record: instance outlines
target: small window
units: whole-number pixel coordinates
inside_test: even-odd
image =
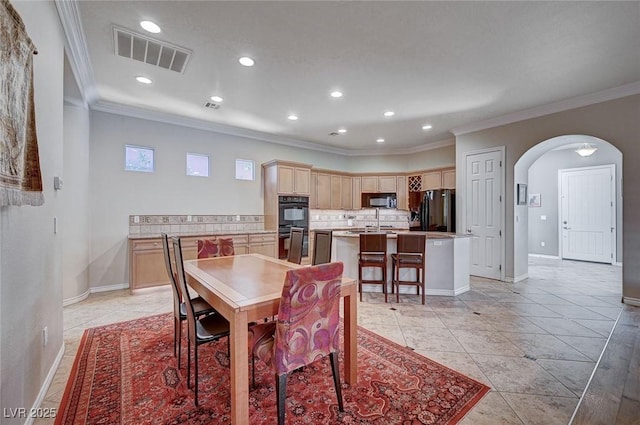
[[[236,179],[241,180],[248,180],[252,181],[255,180],[254,161],[250,160],[236,159]]]
[[[154,153],[154,148],[126,145],[125,146],[125,170],[129,171],[148,172],[155,172]]]
[[[202,154],[187,153],[186,158],[186,174],[190,176],[209,177],[209,156]]]

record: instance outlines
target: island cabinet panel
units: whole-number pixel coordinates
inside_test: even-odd
[[[317,209],[327,209],[331,208],[331,175],[323,173],[317,173]]]
[[[450,170],[443,170],[442,173],[442,188],[445,189],[455,189],[456,187],[456,172],[455,168]]]
[[[387,193],[394,193],[397,191],[396,176],[378,176],[378,192]]]
[[[361,179],[361,189],[362,193],[373,193],[378,192],[378,177],[376,176],[362,176]]]
[[[353,186],[352,177],[346,176],[341,176],[341,181],[342,199],[341,201],[342,209],[353,209]]]
[[[352,206],[353,209],[362,209],[361,200],[361,196],[362,192],[361,185],[362,182],[361,177],[352,177],[352,197],[353,201]]]
[[[442,173],[439,169],[438,171],[432,171],[426,172],[422,174],[422,191],[440,189],[442,186]]]
[[[330,200],[331,209],[342,209],[342,180],[340,175],[331,175],[330,178],[331,193]]]

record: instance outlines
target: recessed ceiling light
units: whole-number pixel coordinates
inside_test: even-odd
[[[158,25],[151,21],[140,21],[140,26],[147,31],[153,33],[160,33],[161,31],[160,27]]]
[[[288,119],[293,121],[298,120],[298,116],[297,116],[293,114],[291,115],[290,116],[289,114]]]
[[[423,125],[422,128],[424,130],[430,130],[432,127],[432,125]]]
[[[347,132],[347,130],[343,128],[339,129],[338,128],[338,133],[339,133],[343,134]]]
[[[329,95],[334,98],[339,98],[343,96],[343,93],[339,91],[334,91]]]
[[[222,101],[223,103],[223,98],[219,96],[212,96],[210,99],[215,102],[221,103]]]
[[[142,76],[137,76],[136,79],[139,83],[146,84],[151,84],[152,82],[153,81],[149,78]]]
[[[396,114],[394,113],[396,112],[391,111],[388,111],[384,112],[384,114],[385,117],[390,117]]]
[[[379,138],[375,141],[378,143],[384,143],[385,141],[385,139],[383,138]]]
[[[239,63],[244,66],[250,67],[254,65],[255,63],[255,62],[252,58],[248,57],[243,57],[239,58]]]

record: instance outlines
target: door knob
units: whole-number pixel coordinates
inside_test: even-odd
[[[568,230],[570,230],[572,228],[565,226],[564,225],[563,229]]]
[[[468,228],[467,231],[469,233],[473,232],[472,231],[471,228]]]

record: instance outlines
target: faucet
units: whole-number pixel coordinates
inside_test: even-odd
[[[376,228],[378,233],[380,232],[380,208],[376,208],[376,216],[377,224]]]

